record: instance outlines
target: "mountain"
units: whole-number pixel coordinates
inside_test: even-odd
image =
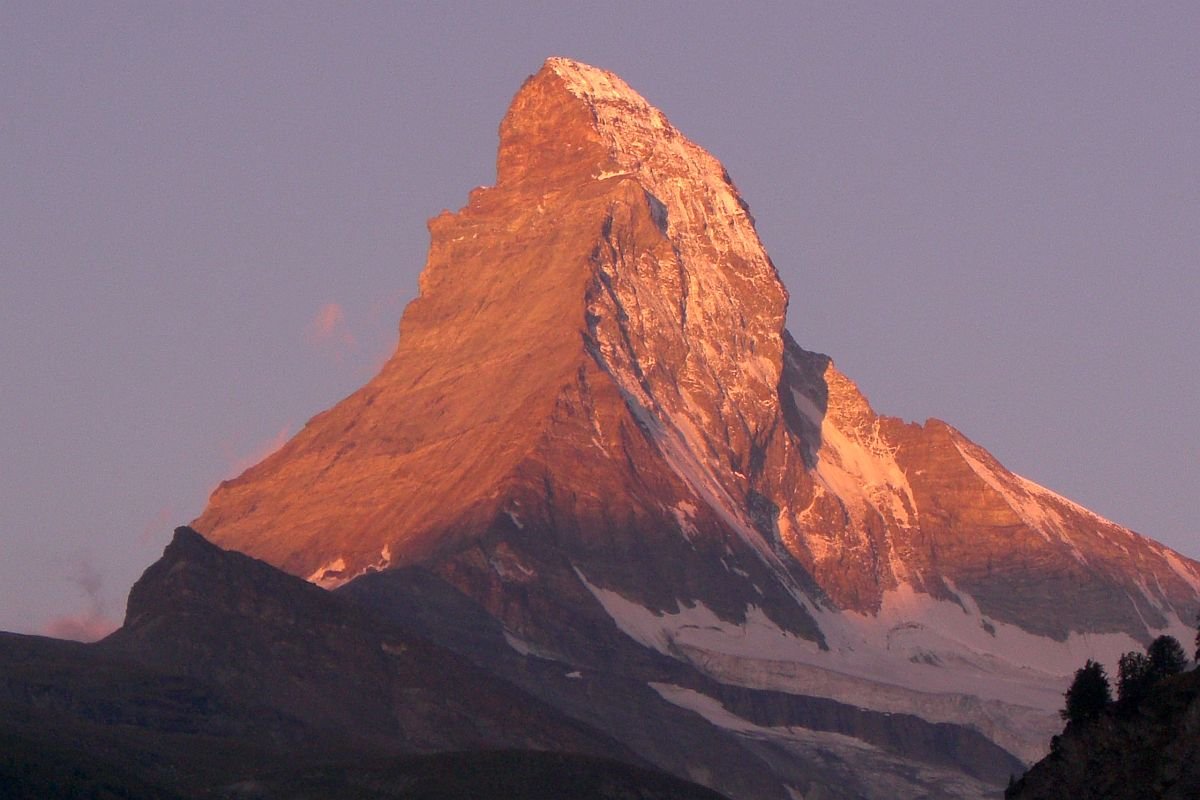
[[[0,634],[0,794],[6,798],[161,798],[226,797],[262,800],[302,797],[449,797],[476,796],[545,797],[545,786],[571,786],[581,798],[635,797],[715,800],[720,795],[653,770],[627,747],[449,651],[364,608],[243,555],[219,550],[190,529],[180,528],[162,556],[132,588],[124,627],[101,642],[89,645],[14,634]]]
[[[180,528],[162,556],[132,588],[123,628],[99,643],[85,644],[9,634],[0,637],[0,792],[4,797],[283,798],[302,796],[374,797],[547,796],[549,789],[580,797],[714,798],[718,795],[663,773],[694,777],[734,797],[787,798],[789,785],[830,797],[862,797],[868,784],[847,765],[817,750],[782,759],[772,742],[712,725],[671,701],[671,692],[705,696],[764,727],[787,726],[792,735],[855,739],[869,745],[873,762],[883,770],[912,772],[908,785],[935,783],[957,773],[971,787],[996,782],[1021,766],[979,733],[902,714],[882,714],[831,701],[719,685],[688,665],[615,637],[601,643],[610,662],[601,668],[575,668],[531,653],[477,603],[419,566],[370,575],[329,593],[245,555],[221,550],[190,529]]]
[[[1094,720],[1084,724],[1072,724],[1055,742],[1053,750],[1005,793],[1010,800],[1055,800],[1066,797],[1084,800],[1183,800],[1200,796],[1200,671],[1168,677],[1135,704],[1116,703]]]
[[[788,295],[726,170],[618,77],[578,62],[553,57],[520,88],[501,124],[496,185],[472,191],[465,208],[430,220],[431,245],[418,296],[404,311],[396,353],[367,385],[312,420],[280,450],[217,489],[193,527],[216,545],[245,553],[347,597],[530,694],[558,712],[626,745],[645,761],[736,796],[977,797],[999,791],[1008,775],[1044,753],[1069,676],[1089,656],[1108,662],[1165,631],[1182,637],[1200,604],[1200,565],[1014,474],[952,427],[935,419],[919,425],[880,415],[828,357],[805,350],[784,330]],[[771,779],[752,785],[731,765],[746,757]],[[423,586],[438,603],[405,602]],[[555,686],[581,679],[592,694]],[[529,674],[558,676],[544,690]]]

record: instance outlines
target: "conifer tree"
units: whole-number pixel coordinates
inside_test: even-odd
[[[1120,657],[1118,667],[1117,692],[1119,701],[1125,704],[1136,704],[1145,694],[1151,682],[1149,660],[1148,656],[1143,653],[1132,651],[1126,653]]]
[[[1178,640],[1169,635],[1161,635],[1148,645],[1145,653],[1129,652],[1121,656],[1118,666],[1117,690],[1119,702],[1129,705],[1136,705],[1146,694],[1153,685],[1167,677],[1183,672],[1187,666],[1187,656]]]
[[[1065,693],[1066,705],[1060,712],[1060,716],[1070,724],[1081,724],[1098,717],[1112,700],[1109,681],[1103,665],[1089,658],[1083,667],[1076,671],[1073,682]]]
[[[1147,652],[1151,682],[1156,682],[1170,676],[1183,672],[1187,666],[1187,657],[1180,642],[1171,635],[1162,635],[1155,639],[1147,648]]]

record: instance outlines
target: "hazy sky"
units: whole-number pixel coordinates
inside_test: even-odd
[[[1200,286],[1200,5],[1079,3],[681,4],[486,4],[447,10],[434,4],[68,3],[0,2],[0,629],[82,634],[121,617],[129,585],[160,553],[173,527],[197,516],[215,483],[240,471],[367,379],[393,348],[401,309],[413,295],[428,243],[425,219],[464,204],[470,188],[493,181],[497,125],[519,84],[550,55],[566,55],[615,71],[726,165],[758,221],[759,231],[791,292],[790,327],[801,345],[831,354],[884,414],[948,420],[1016,471],[1122,523],[1200,558],[1200,449],[1197,308]]]

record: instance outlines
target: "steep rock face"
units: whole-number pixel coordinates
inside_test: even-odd
[[[625,562],[625,569],[592,576],[653,608],[669,608],[701,596],[733,619],[764,595],[769,614],[786,629],[820,639],[805,607],[803,570],[787,568],[761,533],[771,525],[767,503],[748,504],[771,447],[781,462],[792,458],[793,442],[781,436],[777,401],[786,293],[755,234],[745,206],[718,162],[673,129],[665,118],[615,76],[559,58],[523,86],[502,125],[497,186],[474,191],[466,208],[430,221],[433,241],[419,296],[405,311],[397,353],[367,386],[310,423],[278,453],[219,488],[195,526],[218,543],[253,554],[327,586],[366,570],[436,558],[527,526],[564,550],[555,565],[570,578],[575,555]],[[664,549],[676,552],[684,586],[650,576]],[[630,551],[659,552],[659,557],[628,561]],[[470,562],[445,569],[472,572]]]
[[[370,571],[421,563],[474,599],[521,641],[562,662],[594,665],[605,657],[595,643],[614,631],[730,685],[814,695],[976,728],[1024,759],[1036,758],[1048,737],[1067,677],[1087,656],[1109,661],[1161,631],[1181,632],[1200,604],[1200,566],[1009,472],[955,429],[935,419],[918,425],[879,415],[829,358],[800,348],[784,330],[787,294],[755,233],[749,211],[722,167],[616,76],[566,59],[552,59],[519,90],[501,126],[496,186],[473,190],[466,208],[430,220],[431,246],[418,297],[404,312],[397,352],[370,383],[310,423],[281,450],[218,489],[194,526],[218,544],[249,553],[329,588]]]
[[[856,386],[824,357],[805,352],[790,341],[781,400],[797,434],[811,444],[816,497],[810,505],[784,504],[779,523],[788,550],[807,567],[840,607],[877,612],[886,592],[905,585],[937,599],[978,607],[981,618],[1009,623],[1040,635],[1063,641],[1071,632],[1128,633],[1144,643],[1153,631],[1180,627],[1197,605],[1200,582],[1196,563],[1108,521],[1048,490],[1009,472],[982,448],[939,419],[919,425],[876,414]]]

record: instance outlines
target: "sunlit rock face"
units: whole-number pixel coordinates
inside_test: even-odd
[[[565,59],[550,59],[518,92],[501,126],[496,186],[473,190],[465,208],[430,220],[432,241],[418,296],[404,312],[397,351],[370,383],[312,421],[282,449],[216,490],[194,527],[218,544],[243,551],[327,587],[388,567],[423,563],[485,606],[515,636],[565,660],[588,658],[590,632],[612,628],[731,684],[820,695],[972,726],[1024,758],[1036,757],[1052,730],[1066,677],[1088,656],[1107,660],[1162,631],[1181,632],[1200,604],[1200,566],[1009,472],[954,428],[933,419],[920,426],[879,415],[829,358],[802,349],[784,330],[788,295],[755,232],[752,216],[723,167],[614,74]]]
[[[398,351],[371,383],[313,421],[279,452],[219,489],[195,526],[218,543],[240,549],[329,586],[370,569],[446,556],[506,530],[541,549],[534,530],[556,546],[578,549],[585,563],[603,558],[622,562],[622,575],[602,578],[654,608],[671,608],[704,594],[731,619],[764,597],[781,625],[815,640],[820,636],[804,608],[806,575],[771,538],[770,500],[758,493],[770,454],[781,465],[791,464],[795,493],[811,492],[797,443],[786,432],[778,405],[787,294],[760,243],[744,204],[719,162],[674,130],[667,119],[614,75],[556,58],[522,86],[502,124],[497,186],[475,190],[466,208],[431,220],[432,242],[418,297],[404,313]],[[494,581],[502,576],[490,563],[512,561],[506,575],[522,574],[511,543],[485,561]]]

